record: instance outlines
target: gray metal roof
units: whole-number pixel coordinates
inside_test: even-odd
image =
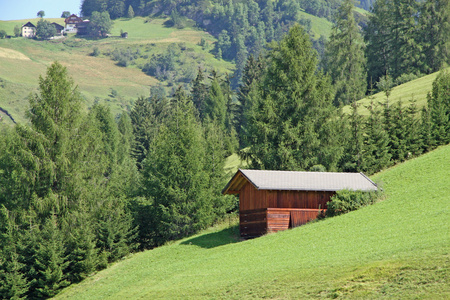
[[[336,191],[346,189],[352,190],[371,191],[377,190],[377,185],[362,173],[348,173],[326,172],[283,171],[253,170],[240,170],[237,172],[241,172],[257,189],[264,190],[295,190],[318,191]]]

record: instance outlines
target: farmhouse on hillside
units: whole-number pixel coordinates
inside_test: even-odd
[[[30,38],[34,38],[36,35],[36,26],[30,22],[28,22],[22,26],[22,37]]]
[[[307,172],[291,171],[245,170],[239,169],[223,190],[223,194],[239,194],[240,230],[241,236],[247,238],[260,236],[269,232],[275,232],[302,225],[316,218],[322,212],[327,209],[327,203],[336,192],[344,189],[366,191],[377,191],[377,185],[362,173]]]
[[[65,28],[65,32],[72,33],[77,33],[78,35],[82,35],[87,34],[87,25],[88,25],[90,21],[88,20],[84,20],[76,15],[72,14],[67,18],[64,21],[66,25]]]

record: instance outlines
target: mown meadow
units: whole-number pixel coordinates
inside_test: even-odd
[[[133,255],[114,265],[63,291],[57,298],[62,299],[177,298],[230,298],[235,299],[270,298],[361,298],[444,299],[450,297],[449,278],[449,265],[450,235],[448,229],[448,195],[450,191],[450,146],[446,145],[429,153],[376,174],[371,178],[382,186],[386,194],[385,199],[373,205],[345,215],[309,224],[295,229],[245,241],[239,241],[236,223],[225,222],[198,235],[180,240],[152,250]]]
[[[211,45],[216,40],[210,34],[190,27],[179,29],[164,25],[166,19],[152,19],[137,17],[132,19],[117,19],[111,33],[112,37],[100,40],[80,38],[70,34],[66,39],[47,41],[32,40],[21,38],[4,39],[0,41],[0,100],[0,106],[8,111],[17,122],[25,122],[24,114],[27,107],[28,95],[37,91],[39,75],[44,75],[46,69],[53,61],[58,61],[68,69],[86,102],[87,106],[92,106],[95,101],[108,103],[114,113],[129,111],[136,99],[140,96],[148,97],[150,93],[150,87],[157,85],[158,79],[145,73],[135,65],[124,67],[120,66],[112,58],[112,52],[116,49],[145,49],[143,55],[146,59],[141,57],[138,63],[143,64],[150,59],[151,55],[164,52],[171,43],[183,43],[189,55],[201,60],[201,64],[208,69],[215,69],[221,74],[233,72],[233,63],[222,60],[218,60],[206,49],[198,45],[202,38]],[[14,21],[0,21],[0,29],[4,29],[8,34],[12,34],[14,26],[20,26],[28,20],[16,20]],[[129,33],[128,38],[124,39],[119,37],[121,30]],[[100,55],[92,56],[93,48],[98,48]],[[63,19],[49,19],[49,21],[63,23]],[[169,93],[170,89],[166,83],[162,83]],[[36,23],[36,18],[29,21]],[[195,66],[192,72],[198,71]],[[4,119],[9,122],[8,118]]]

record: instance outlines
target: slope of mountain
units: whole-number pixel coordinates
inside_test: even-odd
[[[450,183],[450,144],[377,174],[371,178],[382,185],[386,193],[386,199],[373,205],[345,215],[313,223],[290,230],[247,241],[240,241],[237,237],[237,227],[223,224],[197,235],[146,252],[138,253],[76,285],[71,286],[58,295],[58,299],[183,298],[340,298],[391,298],[414,299],[419,298],[442,299],[450,297],[449,274],[450,235],[448,229]]]

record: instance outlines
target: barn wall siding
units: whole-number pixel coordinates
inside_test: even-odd
[[[269,232],[275,232],[299,226],[317,218],[317,216],[327,208],[326,204],[334,194],[334,192],[300,191],[290,191],[260,190],[256,189],[251,183],[247,182],[242,188],[239,193],[240,205],[240,232],[242,237],[247,238],[260,236]]]
[[[265,208],[296,208],[319,209],[325,209],[327,208],[326,204],[335,193],[327,191],[322,192],[312,191],[285,191],[263,190],[257,190],[252,184],[248,183],[241,189],[239,194],[240,204],[240,209],[241,211]]]

